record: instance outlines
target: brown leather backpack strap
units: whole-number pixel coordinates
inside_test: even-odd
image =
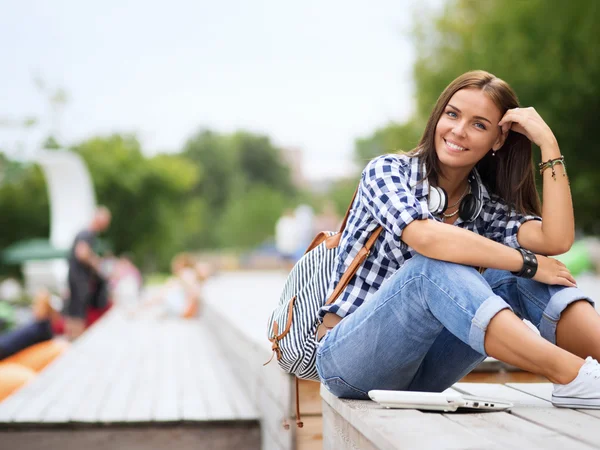
[[[352,206],[356,197],[358,191],[358,187],[357,187],[350,203],[347,210],[342,222],[340,226],[339,232],[342,233],[344,230],[346,226]]]
[[[349,282],[365,259],[370,253],[372,247],[382,231],[382,227],[380,226],[374,230],[364,247],[361,249],[342,276],[332,294],[326,303],[328,305],[334,302]]]

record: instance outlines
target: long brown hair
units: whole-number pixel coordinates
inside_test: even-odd
[[[489,192],[497,195],[520,213],[541,215],[540,199],[535,186],[535,175],[532,157],[532,146],[528,138],[518,132],[510,131],[504,144],[493,157],[491,150],[475,165],[483,181]],[[422,137],[418,146],[408,154],[420,157],[426,163],[428,180],[437,181],[441,170],[435,147],[435,133],[437,124],[452,96],[461,89],[470,88],[480,89],[491,99],[500,110],[502,115],[508,110],[519,106],[518,98],[510,86],[504,81],[485,71],[471,71],[460,76],[450,83],[440,96],[428,120]]]

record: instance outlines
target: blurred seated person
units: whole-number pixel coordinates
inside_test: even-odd
[[[0,334],[0,401],[34,378],[36,374],[44,368],[67,349],[69,345],[66,341],[59,339],[54,339],[54,334],[52,329],[53,321],[58,320],[61,300],[57,297],[51,295],[49,291],[43,289],[38,292],[34,298],[32,309],[33,315],[33,321],[17,328]]]
[[[171,264],[172,276],[168,278],[165,284],[161,287],[157,293],[144,303],[144,307],[158,306],[161,315],[172,317],[191,318],[197,316],[199,312],[201,299],[200,283],[210,275],[210,270],[207,266],[197,264],[192,256],[187,253],[180,253],[173,258]]]
[[[82,333],[86,325],[86,315],[90,306],[100,311],[106,310],[107,304],[107,289],[106,282],[100,274],[102,260],[94,251],[94,247],[98,234],[104,231],[109,227],[111,220],[111,212],[105,207],[101,206],[97,208],[88,227],[77,234],[73,243],[68,261],[69,265],[68,280],[70,295],[65,312],[65,334],[68,339],[74,339]]]
[[[138,306],[143,280],[140,270],[135,266],[128,254],[121,254],[118,258],[104,259],[102,266],[101,273],[108,282],[110,304],[127,309],[132,309]]]

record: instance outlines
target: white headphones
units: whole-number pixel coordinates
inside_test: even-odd
[[[473,170],[469,177],[469,181],[471,192],[464,197],[459,207],[459,216],[463,221],[468,222],[475,220],[481,212],[483,205],[483,194],[481,186],[481,180],[476,170]],[[448,207],[448,196],[444,189],[440,187],[430,185],[428,197],[428,207],[431,214],[436,215],[440,214]]]

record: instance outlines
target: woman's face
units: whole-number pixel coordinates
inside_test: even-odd
[[[504,141],[498,125],[503,113],[481,89],[467,88],[457,92],[451,97],[436,126],[435,139],[435,145],[436,153],[442,165],[448,168],[461,168],[470,169],[485,156],[490,149],[496,150],[501,147]]]

